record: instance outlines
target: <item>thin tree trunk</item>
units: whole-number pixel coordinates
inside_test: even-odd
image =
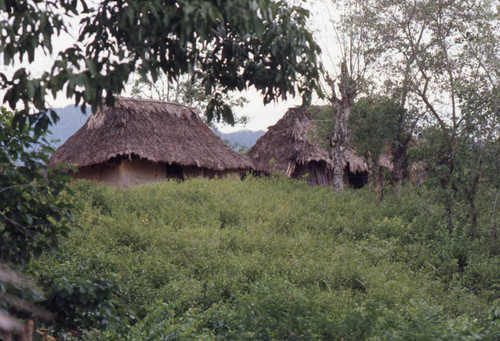
[[[376,197],[378,201],[381,201],[383,198],[384,191],[383,178],[383,166],[378,163],[377,162],[376,181],[376,191],[377,195]]]
[[[397,143],[393,144],[391,147],[393,163],[393,169],[394,183],[397,197],[400,197],[402,193],[402,188],[404,181],[408,176],[408,170],[409,164],[407,151],[410,140],[411,142],[411,137],[404,137],[398,136]]]
[[[480,170],[476,172],[476,173],[469,188],[466,192],[466,197],[470,207],[471,223],[471,239],[474,240],[477,238],[477,209],[475,203],[475,199],[480,177]]]
[[[495,217],[497,202],[500,195],[500,190],[497,194],[493,204],[492,215],[492,223],[491,236],[492,240],[497,240],[498,238],[498,233],[496,219]]]
[[[336,142],[332,142],[333,147],[332,158],[334,163],[333,186],[335,192],[343,191],[344,186],[344,181],[343,183],[344,177],[343,161],[344,153],[344,148],[343,144],[338,141]]]
[[[334,127],[335,131],[331,140],[332,150],[332,158],[334,163],[333,186],[335,192],[343,191],[344,185],[344,170],[343,163],[345,150],[348,143],[348,119],[351,107],[347,107],[342,103],[338,103],[335,107],[335,118],[334,116],[335,123]]]
[[[19,336],[19,341],[31,341],[33,340],[33,336],[34,324],[33,320],[28,320],[25,322],[24,329],[20,335]]]
[[[336,192],[342,191],[344,187],[344,170],[343,163],[345,150],[349,144],[349,139],[348,122],[351,111],[357,92],[357,86],[356,82],[352,77],[348,69],[345,60],[341,65],[341,72],[338,87],[340,96],[336,97],[335,82],[327,77],[327,79],[332,91],[330,101],[333,105],[333,115],[334,131],[330,142],[332,149],[332,157],[334,164],[333,187]]]
[[[451,142],[448,141],[446,145],[442,150],[441,159],[438,165],[445,168],[439,176],[439,180],[440,186],[444,193],[443,203],[448,219],[448,227],[450,232],[454,229],[454,222],[453,201],[450,192],[450,183],[451,179],[454,169],[454,158],[452,154],[452,149]]]
[[[406,150],[401,150],[404,148],[398,148],[398,150],[393,153],[393,167],[394,183],[397,197],[401,197],[402,191],[403,183],[406,177],[407,167],[407,163]]]

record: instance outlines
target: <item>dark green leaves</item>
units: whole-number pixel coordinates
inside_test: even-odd
[[[45,303],[52,311],[57,312],[60,317],[60,323],[66,326],[79,327],[85,327],[91,325],[98,326],[102,328],[120,319],[119,314],[112,299],[120,291],[120,287],[114,277],[107,277],[87,278],[83,276],[72,274],[72,269],[67,269],[61,266],[54,277],[54,281],[50,284],[49,293],[49,297]]]
[[[69,17],[82,13],[79,35],[73,46],[59,53],[50,71],[35,79],[26,73],[10,79],[2,79],[0,86],[8,92],[4,100],[12,108],[21,108],[20,115],[26,117],[33,109],[45,115],[46,110],[45,97],[47,93],[55,94],[64,90],[67,96],[74,98],[77,105],[90,104],[95,111],[104,101],[111,102],[112,96],[120,93],[132,72],[149,73],[155,81],[160,70],[174,80],[183,74],[197,74],[203,81],[207,96],[214,96],[217,88],[224,92],[245,89],[252,86],[263,93],[265,103],[301,94],[307,102],[319,76],[317,55],[320,50],[305,26],[308,11],[281,1],[262,0],[246,1],[228,1],[181,0],[174,2],[158,0],[146,1],[102,1],[88,8],[86,1],[52,0],[43,3],[33,1],[0,3],[5,19],[0,22],[1,41],[0,50],[6,65],[12,64],[14,59],[33,61],[37,48],[52,53],[52,39],[68,29],[66,25]],[[42,118],[36,121],[43,128],[49,121]],[[222,109],[219,116],[229,115],[228,109]]]
[[[224,101],[221,94],[217,93],[209,102],[207,106],[207,121],[209,122],[216,118],[218,122],[223,121],[229,123],[230,125],[234,125],[235,121],[233,112],[230,106]]]
[[[56,245],[59,238],[68,234],[69,230],[69,224],[72,219],[69,213],[71,205],[69,200],[64,193],[67,189],[66,185],[69,180],[68,176],[60,174],[57,170],[47,169],[48,155],[52,150],[43,138],[34,136],[33,131],[24,126],[22,130],[13,128],[11,120],[13,115],[2,108],[0,116],[0,188],[0,262],[13,264],[21,267],[33,256],[38,256],[42,251],[53,249]]]

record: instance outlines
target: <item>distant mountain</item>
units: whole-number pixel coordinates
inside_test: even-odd
[[[54,108],[54,111],[59,115],[59,121],[53,126],[49,129],[51,133],[48,137],[48,140],[51,141],[51,145],[55,148],[57,148],[61,145],[82,126],[87,121],[88,115],[81,112],[80,108],[70,105],[63,108]],[[91,109],[87,109],[87,113],[89,113]]]
[[[63,108],[56,108],[54,109],[60,118],[56,125],[50,127],[51,135],[48,136],[48,140],[59,140],[57,141],[52,141],[51,144],[54,148],[57,148],[61,145],[83,125],[88,118],[88,115],[83,114],[79,108],[72,105],[70,105]],[[242,130],[237,132],[227,133],[223,133],[216,131],[216,134],[224,140],[228,140],[230,146],[236,149],[241,149],[241,147],[249,148],[254,145],[258,138],[266,132],[262,130],[256,131]],[[88,109],[86,113],[90,113],[90,109]]]
[[[248,148],[252,147],[256,142],[265,132],[264,130],[255,131],[247,130],[243,130],[230,133],[222,133],[217,131],[216,133],[221,139],[229,141],[231,145],[237,144],[241,146],[244,146]]]

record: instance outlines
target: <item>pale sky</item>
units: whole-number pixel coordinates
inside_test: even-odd
[[[243,93],[243,96],[247,97],[249,103],[241,108],[236,108],[236,113],[248,116],[250,119],[249,123],[244,127],[238,126],[233,127],[226,125],[217,127],[221,132],[230,132],[243,129],[254,130],[267,130],[268,127],[274,125],[286,112],[291,107],[301,105],[302,101],[301,97],[290,98],[286,101],[264,105],[262,96],[254,90],[250,90]],[[314,32],[317,43],[321,46],[323,53],[321,59],[326,69],[334,73],[335,58],[338,54],[335,47],[334,33],[330,25],[331,14],[328,9],[334,6],[329,6],[330,0],[318,0],[308,4],[308,8],[311,12],[310,19],[310,29]],[[319,99],[313,99],[313,102],[319,103]]]
[[[263,101],[263,97],[256,91],[251,89],[240,94],[236,93],[237,96],[245,96],[250,102],[243,107],[234,109],[237,114],[248,116],[250,119],[246,126],[237,126],[233,127],[226,125],[219,125],[218,130],[225,132],[230,132],[244,129],[253,130],[266,130],[269,126],[273,125],[284,115],[288,108],[301,104],[302,100],[300,96],[283,101],[268,104],[264,106]],[[317,41],[323,49],[322,61],[326,65],[328,69],[332,68],[331,56],[337,54],[332,47],[333,45],[332,33],[328,30],[330,18],[327,4],[330,0],[314,1],[312,5],[308,2],[307,4],[311,11],[310,22],[311,30],[315,31],[315,36]],[[25,67],[35,76],[40,74],[53,64],[54,57],[60,51],[72,45],[76,39],[76,33],[72,35],[65,34],[59,37],[53,42],[54,48],[54,52],[52,56],[46,55],[41,51],[37,51],[35,55],[35,62],[30,65],[27,61],[16,64],[15,68],[0,65],[0,72],[10,75],[20,66]],[[65,94],[59,94],[55,99],[48,98],[49,105],[54,108],[63,107],[73,103],[73,100],[65,98]],[[72,22],[75,33],[78,20],[74,19]],[[4,95],[0,93],[0,99]]]

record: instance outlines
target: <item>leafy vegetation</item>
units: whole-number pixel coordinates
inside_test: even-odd
[[[55,247],[59,238],[66,236],[70,230],[69,224],[72,219],[69,213],[71,202],[68,198],[61,194],[66,191],[71,177],[67,174],[47,167],[48,158],[52,150],[43,136],[36,136],[31,128],[27,125],[20,129],[12,128],[13,113],[0,107],[0,183],[0,262],[22,267],[33,256],[38,256],[45,250],[49,250]]]
[[[246,0],[216,1],[190,0],[170,1],[154,0],[145,2],[136,0],[95,2],[86,0],[52,0],[41,3],[37,1],[0,1],[0,8],[3,18],[0,22],[3,34],[0,44],[3,65],[13,67],[12,75],[0,75],[0,86],[5,92],[3,100],[12,109],[20,109],[15,121],[23,125],[28,119],[40,132],[56,119],[58,114],[47,108],[46,96],[64,92],[67,98],[75,99],[75,105],[90,105],[94,113],[104,102],[114,104],[114,95],[120,94],[133,72],[150,76],[154,83],[162,72],[171,80],[178,80],[181,75],[197,76],[209,100],[207,106],[207,118],[229,119],[230,109],[222,95],[233,90],[242,90],[252,86],[262,93],[266,103],[298,94],[309,100],[319,77],[318,47],[306,26],[308,11],[285,1],[255,0],[250,2]],[[30,63],[35,62],[36,52],[42,52],[54,57],[54,63],[40,75],[32,75],[28,69],[15,63],[26,59]],[[76,36],[69,47],[54,56],[52,41],[66,33],[71,37]],[[71,32],[71,18],[80,17],[75,33]]]
[[[194,77],[185,76],[175,81],[171,80],[167,75],[160,74],[156,83],[150,79],[145,75],[140,75],[133,81],[131,92],[132,97],[157,99],[163,101],[172,101],[200,109],[202,115],[207,114],[208,105],[210,105],[211,97],[207,94],[201,81],[197,81]],[[224,110],[221,111],[217,117],[217,121],[232,125],[239,124],[245,124],[249,121],[247,116],[242,116],[236,117],[233,111],[234,108],[243,106],[249,102],[244,96],[234,96],[234,94],[220,94],[219,100],[223,101]],[[204,119],[208,125],[214,125],[213,118],[205,116]]]
[[[48,169],[46,163],[52,150],[43,136],[37,135],[29,125],[15,128],[11,125],[15,114],[0,107],[0,273],[0,328],[3,333],[21,333],[24,327],[19,321],[11,316],[22,317],[32,314],[50,320],[50,314],[27,303],[41,299],[40,294],[19,272],[34,257],[38,257],[42,252],[56,249],[59,240],[69,234],[72,218],[70,214],[71,200],[67,193],[70,176],[55,169]]]
[[[218,182],[199,180],[180,183],[168,182],[121,191],[82,182],[75,184],[75,200],[79,207],[73,213],[82,227],[62,243],[60,252],[36,260],[42,251],[54,250],[60,238],[68,234],[72,194],[65,191],[67,178],[44,166],[49,150],[40,137],[58,114],[47,108],[46,95],[63,91],[79,105],[90,104],[94,112],[104,101],[110,105],[134,71],[155,82],[161,72],[173,83],[183,76],[199,80],[199,95],[206,99],[207,117],[233,121],[233,116],[224,94],[253,86],[263,94],[265,103],[299,93],[308,103],[320,73],[317,56],[319,49],[307,27],[308,11],[284,1],[259,0],[251,1],[116,1],[54,0],[50,1],[0,1],[2,38],[0,48],[4,65],[13,68],[0,77],[4,103],[20,112],[0,114],[0,261],[23,268],[27,264],[45,292],[44,306],[59,314],[56,332],[82,339],[239,339],[494,339],[500,334],[498,217],[499,177],[498,5],[493,1],[339,1],[340,22],[336,24],[342,48],[338,78],[326,77],[330,90],[330,145],[335,163],[334,190],[343,190],[342,155],[357,127],[373,133],[380,122],[388,130],[368,141],[367,155],[378,156],[386,144],[390,144],[398,197],[377,201],[370,190],[338,193],[276,178]],[[408,149],[414,127],[423,132],[417,150],[425,164],[427,180],[426,188],[403,187]],[[2,322],[16,306],[5,301],[32,294],[2,263],[0,289]],[[79,34],[71,46],[54,57],[51,40],[69,31],[68,20],[81,15]],[[35,77],[17,61],[33,62],[40,49],[55,58],[52,67]],[[361,125],[349,130],[351,110],[363,109],[363,99],[354,106],[360,94],[382,99],[364,106]],[[378,85],[365,79],[368,67],[379,77]]]
[[[78,327],[86,338],[145,340],[172,339],[385,339],[473,339],[494,340],[500,331],[500,308],[498,300],[500,255],[488,238],[478,238],[472,244],[466,230],[458,228],[449,234],[442,205],[433,190],[405,186],[400,199],[388,195],[382,203],[375,200],[375,193],[365,189],[334,194],[329,188],[311,188],[301,182],[278,178],[258,179],[250,177],[244,181],[189,180],[181,183],[169,181],[123,190],[119,190],[83,181],[76,182],[73,188],[79,208],[73,213],[81,225],[61,246],[61,251],[31,263],[30,268],[46,291],[46,306],[59,312],[61,317],[60,331]],[[478,209],[486,210],[493,194],[485,191]],[[486,221],[480,221],[478,233],[483,237],[489,234]]]

